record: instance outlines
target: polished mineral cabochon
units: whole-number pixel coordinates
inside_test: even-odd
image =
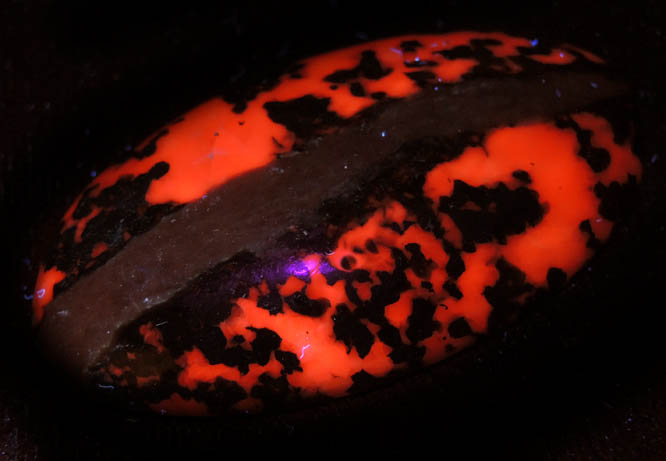
[[[382,379],[437,362],[466,347],[495,323],[508,320],[539,291],[560,289],[610,236],[616,219],[611,201],[641,180],[641,164],[631,150],[626,121],[618,121],[616,102],[626,90],[606,75],[600,57],[567,43],[556,47],[501,33],[459,32],[440,35],[412,35],[361,44],[301,61],[248,99],[231,103],[217,97],[195,108],[139,145],[128,160],[102,171],[68,208],[52,251],[44,257],[34,292],[34,320],[51,355],[75,374],[138,405],[163,413],[197,415],[291,407],[314,397],[339,397],[382,385]]]

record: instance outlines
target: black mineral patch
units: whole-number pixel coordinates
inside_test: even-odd
[[[364,89],[360,82],[354,82],[350,84],[350,90],[351,94],[357,97],[364,97],[366,94]]]
[[[356,264],[356,259],[352,256],[346,256],[342,258],[340,263],[343,269],[347,270],[351,270]]]
[[[469,335],[473,332],[467,321],[464,317],[460,317],[449,324],[448,331],[451,337],[456,339],[464,337]]]
[[[393,70],[389,68],[384,69],[376,56],[375,52],[371,50],[367,50],[363,52],[359,65],[351,69],[337,71],[324,77],[324,80],[331,83],[347,83],[351,81],[362,77],[371,80],[378,80],[389,74]]]
[[[538,194],[534,191],[523,186],[513,190],[500,182],[495,188],[489,188],[485,186],[473,187],[460,180],[455,180],[452,196],[440,196],[439,211],[449,214],[462,234],[464,244],[486,243],[495,240],[501,244],[505,244],[507,236],[523,233],[529,227],[535,226],[543,219],[544,211],[538,200]]]
[[[369,352],[374,342],[374,336],[366,326],[349,309],[345,304],[336,305],[336,312],[332,317],[334,324],[333,329],[336,339],[343,342],[347,347],[348,354],[351,351],[352,347],[356,349],[361,358],[365,357]]]
[[[307,95],[302,97],[286,101],[278,101],[266,102],[264,106],[271,120],[276,123],[284,125],[288,130],[293,132],[298,138],[305,139],[309,137],[318,131],[329,127],[341,125],[342,120],[336,113],[328,110],[330,102],[330,98],[318,98],[311,95]]]
[[[517,297],[532,290],[533,286],[526,281],[525,273],[505,260],[504,258],[500,258],[496,263],[496,267],[499,273],[499,277],[494,286],[488,287],[484,290],[484,295],[494,307],[500,299],[507,300],[515,299]]]
[[[406,363],[417,367],[421,365],[426,349],[424,346],[418,346],[412,344],[408,345],[403,344],[398,347],[393,349],[389,356],[395,364]]]
[[[196,345],[211,364],[217,364],[222,362],[224,358],[223,353],[227,343],[225,336],[217,325],[212,325],[201,329],[197,334]]]
[[[554,292],[557,293],[561,292],[564,288],[566,284],[567,276],[565,272],[561,269],[556,267],[552,267],[548,269],[547,277],[547,281],[549,289]]]
[[[235,345],[220,352],[220,363],[228,366],[237,368],[242,374],[247,374],[249,371],[249,365],[252,363],[256,363],[256,360],[254,352],[239,345]]]
[[[157,147],[156,145],[158,140],[169,133],[169,130],[165,128],[161,130],[154,136],[150,139],[143,149],[139,150],[133,152],[133,156],[134,156],[140,159],[148,157],[152,155],[156,152]]]
[[[591,249],[595,250],[599,249],[602,243],[595,235],[591,226],[589,219],[580,222],[579,228],[581,232],[589,234],[588,242],[586,242],[586,246]]]
[[[446,58],[451,60],[456,59],[467,58],[471,58],[475,57],[475,53],[471,46],[466,46],[460,45],[462,46],[457,46],[449,50],[445,50],[437,51],[436,53],[440,54]]]
[[[368,373],[363,369],[358,372],[352,375],[353,384],[349,387],[348,392],[349,394],[375,389],[382,380]]]
[[[254,352],[256,362],[260,365],[266,365],[270,359],[271,353],[279,348],[282,340],[278,334],[270,329],[264,328],[257,329],[249,327],[256,335],[255,339],[251,342],[252,351]]]
[[[379,61],[376,57],[375,52],[371,50],[367,50],[362,53],[361,63],[360,61],[359,68],[360,76],[368,79],[375,80],[381,79],[390,73],[393,69],[384,69]]]
[[[422,253],[420,245],[416,243],[408,243],[404,248],[410,253],[409,266],[419,278],[425,279],[430,277],[432,270],[431,261],[426,258]]]
[[[599,213],[605,218],[612,221],[617,221],[631,214],[639,202],[641,196],[636,176],[630,174],[627,182],[622,185],[615,181],[608,186],[598,182],[594,187],[595,195],[602,200],[599,207]]]
[[[578,128],[576,131],[577,136],[580,147],[578,153],[578,155],[584,158],[590,167],[595,173],[599,173],[605,170],[610,164],[611,160],[610,153],[605,149],[592,146],[591,141],[592,132],[587,130],[582,130]]]
[[[371,288],[371,297],[370,304],[377,306],[386,306],[395,303],[399,298],[401,293],[411,288],[411,285],[405,274],[404,270],[406,266],[403,253],[396,249],[392,249],[392,253],[402,255],[404,263],[394,257],[396,264],[396,270],[391,273],[380,271],[376,274],[380,281],[380,285],[376,285]]]
[[[286,302],[292,310],[302,315],[313,317],[320,317],[330,307],[330,303],[327,299],[313,300],[309,298],[301,292],[297,292],[284,298]]]
[[[424,60],[418,59],[420,60],[415,60],[407,62],[405,62],[405,67],[410,68],[432,67],[434,67],[438,66],[438,62],[430,60]]]
[[[414,345],[422,340],[430,337],[434,332],[440,328],[440,323],[432,319],[437,306],[429,301],[421,298],[415,298],[412,303],[412,312],[408,318],[408,326],[406,330],[406,336]]]
[[[415,52],[418,48],[422,48],[424,46],[417,40],[405,40],[407,41],[402,41],[399,46],[403,52]]]
[[[267,373],[264,373],[258,377],[259,384],[253,386],[250,392],[250,396],[260,399],[270,406],[270,404],[276,403],[285,400],[289,394],[290,388],[286,375],[282,375],[276,378],[274,378]]]
[[[377,334],[380,341],[394,349],[396,349],[402,346],[402,341],[401,337],[400,332],[397,328],[387,323],[387,324],[382,327]]]
[[[526,274],[503,258],[500,258],[495,265],[499,273],[499,276],[494,286],[485,287],[483,294],[488,301],[493,307],[489,319],[489,329],[502,329],[514,320],[521,306],[516,302],[516,298],[526,293],[530,293],[534,287],[526,281]]]
[[[465,264],[459,251],[452,251],[448,262],[446,266],[446,270],[448,274],[452,279],[456,279],[460,277],[465,270]]]
[[[271,315],[275,315],[279,313],[283,312],[283,304],[282,297],[276,289],[271,289],[269,293],[258,298],[257,305],[259,307],[265,309],[269,311]]]
[[[422,87],[426,86],[429,83],[436,79],[436,75],[432,72],[424,70],[417,71],[409,72],[405,73],[406,76]]]
[[[218,377],[212,384],[212,389],[207,384],[202,383],[193,394],[196,400],[200,401],[205,403],[212,414],[226,414],[231,406],[247,397],[247,393],[238,383]]]
[[[420,285],[423,288],[428,290],[432,292],[434,292],[434,288],[431,282],[426,281],[422,281]]]
[[[566,127],[575,131],[579,145],[579,149],[577,155],[585,159],[589,166],[595,173],[599,173],[607,169],[611,161],[610,153],[605,149],[592,146],[591,141],[592,135],[592,131],[583,129],[570,117],[565,117],[557,120],[556,125],[560,128],[566,129]]]
[[[273,69],[266,74],[263,74],[261,79],[251,75],[247,75],[249,83],[245,85],[231,85],[222,89],[221,99],[233,105],[232,112],[239,114],[245,111],[249,102],[253,100],[261,93],[275,88],[280,82],[283,73],[292,74],[297,73],[304,66],[301,64],[296,64],[286,69]]]
[[[443,284],[443,288],[449,293],[449,295],[458,300],[462,298],[463,294],[460,290],[456,283],[452,280],[448,280]]]
[[[296,371],[302,371],[299,360],[297,355],[292,352],[288,351],[276,350],[275,355],[276,359],[282,364],[283,368],[283,372],[286,374],[290,374]]]
[[[531,184],[532,180],[528,172],[524,170],[517,170],[512,173],[512,176],[527,185]]]

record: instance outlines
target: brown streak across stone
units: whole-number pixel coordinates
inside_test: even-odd
[[[248,251],[260,256],[275,247],[278,238],[292,225],[301,225],[318,218],[316,213],[322,202],[350,190],[363,178],[373,174],[381,163],[405,142],[427,136],[451,136],[466,130],[482,132],[489,128],[532,119],[539,120],[570,112],[621,92],[622,86],[598,75],[554,72],[527,79],[522,77],[470,81],[461,84],[441,86],[438,92],[428,88],[418,95],[404,100],[381,102],[332,134],[308,141],[300,154],[277,159],[266,167],[244,174],[209,192],[208,196],[189,204],[162,219],[154,228],[128,242],[124,249],[95,271],[83,277],[46,307],[44,319],[40,327],[40,338],[53,358],[78,375],[83,377],[103,351],[112,344],[117,331],[149,309],[167,300],[197,277],[241,251]]]

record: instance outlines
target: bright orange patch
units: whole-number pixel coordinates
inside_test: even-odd
[[[164,351],[164,347],[162,343],[163,339],[162,333],[150,322],[140,325],[139,332],[143,337],[145,343],[154,346],[160,354]]]
[[[45,306],[50,303],[53,298],[53,290],[55,285],[65,279],[67,274],[59,270],[55,267],[50,268],[49,270],[45,271],[43,266],[40,266],[32,301],[33,307],[33,322],[36,324],[40,322],[43,316],[43,311]]]

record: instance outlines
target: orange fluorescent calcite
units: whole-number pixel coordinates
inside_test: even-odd
[[[33,310],[34,314],[33,319],[33,323],[39,323],[43,316],[44,307],[52,301],[54,286],[66,278],[67,274],[58,270],[55,266],[45,271],[43,266],[40,267],[33,296]]]
[[[261,380],[277,380],[302,397],[346,395],[361,372],[378,378],[411,364],[412,357],[396,359],[395,353],[414,353],[425,364],[432,364],[473,343],[477,334],[487,333],[492,307],[485,290],[501,281],[501,263],[524,273],[526,291],[510,301],[521,303],[538,288],[548,287],[549,270],[559,269],[569,278],[594,254],[580,225],[587,221],[595,238],[604,243],[609,237],[614,223],[601,216],[596,184],[626,183],[632,177],[641,178],[641,165],[628,144],[616,144],[610,122],[593,113],[581,112],[568,116],[569,128],[541,120],[494,128],[451,160],[435,160],[420,172],[426,180],[409,193],[409,199],[418,199],[430,220],[425,225],[409,202],[389,195],[367,198],[368,209],[333,231],[328,254],[303,249],[297,257],[303,268],[282,278],[275,284],[262,277],[249,283],[243,296],[230,300],[229,312],[204,326],[225,337],[220,339],[222,349],[234,338],[235,350],[250,356],[262,328],[279,336],[279,352],[298,362],[289,370],[275,348],[262,360],[256,360],[244,368],[216,362],[203,345],[190,342],[176,353],[169,350],[169,337],[157,323],[142,319],[138,328],[144,348],[170,363],[179,391],[148,405],[155,411],[173,414],[208,415],[209,407],[191,396],[203,388],[213,389],[219,380],[233,382],[246,396],[232,405],[237,411],[259,411],[264,403],[253,390]],[[208,100],[165,128],[168,132],[156,138],[154,152],[142,158],[134,157],[100,173],[64,214],[62,232],[69,232],[76,244],[86,239],[88,223],[108,211],[103,205],[91,205],[83,213],[81,204],[126,179],[145,174],[162,161],[169,171],[150,182],[142,205],[188,204],[244,173],[266,166],[304,140],[270,117],[266,105],[310,97],[325,101],[327,110],[340,119],[351,119],[383,98],[404,99],[423,91],[412,73],[427,72],[434,85],[451,85],[472,74],[484,59],[471,57],[452,58],[451,51],[483,41],[485,49],[494,55],[490,69],[513,75],[533,66],[564,66],[580,60],[601,64],[599,56],[567,44],[545,53],[524,52],[532,46],[531,40],[499,33],[458,32],[448,34],[403,36],[365,43],[301,61],[296,75],[283,75],[272,88],[260,92],[241,109],[221,99]],[[472,248],[466,247],[464,225],[439,204],[453,196],[457,180],[472,188],[529,189],[543,214],[519,233],[507,233],[506,238],[479,240]],[[33,303],[37,323],[42,317],[44,308],[53,298],[54,286],[70,275],[54,267],[40,268]],[[582,154],[575,127],[590,132],[590,146],[609,152],[610,164],[596,173]],[[332,75],[357,69],[369,53],[376,59],[373,77],[358,72],[354,81],[363,91],[353,91],[351,85],[336,83]],[[338,334],[342,318],[348,318],[365,341],[357,343]],[[105,242],[86,242],[92,260],[114,249]],[[299,298],[322,311],[301,313],[290,303]],[[121,379],[131,368],[107,366],[109,379]],[[459,207],[469,213],[492,212],[471,200]],[[139,388],[155,385],[161,378],[153,374],[137,379]],[[314,134],[323,136],[337,128],[327,126]],[[268,297],[277,305],[266,308],[261,299]],[[396,292],[381,297],[387,286]],[[419,46],[400,46],[418,40]],[[124,242],[133,237],[125,231]],[[338,278],[326,278],[333,271]]]

